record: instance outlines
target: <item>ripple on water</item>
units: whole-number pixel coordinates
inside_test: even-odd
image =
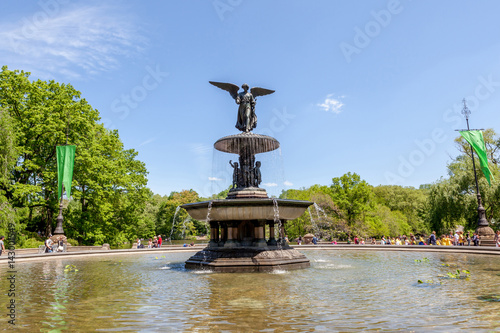
[[[271,271],[269,271],[269,274],[278,274],[276,275],[284,274],[288,274],[289,272],[289,271],[282,269],[274,269]]]

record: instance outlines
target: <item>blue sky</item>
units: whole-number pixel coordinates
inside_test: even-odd
[[[228,161],[235,157],[213,151],[213,143],[222,136],[239,133],[235,128],[237,106],[227,93],[208,84],[208,80],[262,87],[277,90],[274,94],[258,98],[257,106],[258,124],[254,132],[273,136],[281,142],[281,151],[261,157],[264,187],[272,194],[279,194],[281,189],[307,187],[314,184],[330,184],[332,178],[354,171],[372,185],[387,184],[414,186],[433,182],[446,175],[446,166],[457,153],[453,141],[457,134],[454,130],[464,128],[466,122],[460,114],[462,98],[466,98],[472,113],[470,120],[472,128],[499,128],[500,90],[500,3],[493,1],[263,1],[237,0],[177,1],[95,1],[41,0],[37,1],[4,1],[0,3],[0,57],[2,65],[31,72],[33,77],[72,84],[99,111],[106,126],[118,130],[126,148],[136,149],[149,170],[149,186],[155,193],[164,194],[185,189],[193,189],[206,196],[230,186],[231,179]]]

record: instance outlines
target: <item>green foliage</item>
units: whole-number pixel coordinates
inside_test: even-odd
[[[345,240],[350,236],[357,235],[361,237],[376,237],[425,232],[427,228],[425,222],[425,212],[427,201],[427,190],[394,186],[384,186],[372,187],[357,174],[348,173],[340,177],[333,178],[331,186],[314,185],[307,189],[291,190],[282,193],[281,198],[312,201],[317,204],[300,217],[287,223],[286,230],[291,240],[310,231],[320,238]]]
[[[67,264],[65,267],[64,272],[66,273],[71,272],[75,273],[79,271],[76,267],[76,266],[71,264]]]
[[[335,203],[345,214],[348,224],[352,227],[358,219],[363,219],[365,213],[373,208],[373,203],[371,200],[373,197],[373,191],[366,181],[362,180],[358,174],[349,172],[343,176],[332,179],[331,192],[332,199]]]
[[[28,238],[22,243],[23,244],[17,247],[20,248],[37,248],[41,245],[44,245],[44,241],[42,241],[36,238]]]
[[[77,240],[73,239],[67,238],[67,243],[71,245],[72,246],[78,246],[79,244]]]
[[[413,260],[417,263],[423,262],[427,262],[431,261],[427,258],[425,257],[421,259],[417,259]]]
[[[208,232],[206,224],[190,218],[185,210],[176,208],[183,204],[205,200],[225,199],[230,188],[203,200],[193,189],[173,192],[168,196],[155,195],[147,187],[147,171],[144,163],[136,159],[138,153],[131,149],[125,149],[116,130],[109,130],[99,123],[99,112],[91,107],[71,85],[42,80],[30,81],[29,73],[2,68],[0,75],[0,234],[7,235],[8,223],[14,222],[18,246],[34,245],[41,241],[35,233],[40,230],[48,234],[54,229],[58,212],[56,154],[55,147],[67,142],[77,146],[71,197],[63,200],[64,230],[73,243],[86,245],[108,243],[114,246],[141,238],[151,238],[155,235],[191,238]],[[286,224],[286,232],[290,240],[307,233],[313,233],[320,238],[344,240],[351,236],[368,237],[393,236],[412,233],[447,232],[462,224],[466,230],[474,230],[477,222],[477,202],[470,146],[460,136],[455,140],[460,154],[448,166],[448,178],[418,188],[395,186],[371,186],[357,174],[349,172],[333,179],[331,185],[314,185],[308,188],[286,190],[279,198],[306,200],[316,203],[300,217]],[[479,187],[487,215],[494,229],[499,228],[500,212],[500,182],[499,165],[500,139],[491,128],[484,133],[491,170],[495,178],[490,187],[478,168]]]
[[[8,214],[19,216],[19,225],[34,231],[40,230],[48,234],[52,232],[58,212],[56,156],[55,146],[66,144],[66,131],[69,135],[67,142],[77,146],[71,200],[65,202],[64,227],[66,234],[84,244],[106,243],[115,244],[130,240],[145,229],[155,229],[140,219],[150,192],[146,187],[147,173],[144,163],[136,160],[137,152],[124,149],[117,132],[107,130],[99,122],[99,113],[89,105],[71,85],[57,83],[53,81],[29,81],[29,74],[22,71],[11,71],[5,66],[0,73],[0,138],[0,168],[0,200]],[[5,220],[12,217],[0,217],[2,228]]]
[[[448,179],[442,179],[431,186],[428,195],[428,222],[430,229],[435,230],[439,233],[450,232],[460,224],[467,230],[474,230],[477,225],[477,192],[475,184],[471,150],[470,146],[461,136],[455,140],[460,154],[448,166]],[[489,167],[495,178],[490,186],[479,168],[479,162],[475,153],[474,157],[478,179],[479,190],[481,194],[483,205],[486,210],[487,219],[491,222],[494,229],[499,227],[496,221],[500,220],[500,177],[498,165],[500,146],[500,139],[491,128],[483,132],[489,159]]]
[[[401,226],[401,229],[411,230],[416,233],[428,233],[428,229],[426,225],[426,208],[428,191],[424,189],[416,189],[412,187],[404,187],[392,185],[386,186],[379,185],[381,186],[374,187],[373,189],[377,203],[387,207],[393,212],[401,212],[406,220],[407,226]],[[391,233],[394,234],[400,234],[398,233]],[[406,232],[400,232],[403,234]]]

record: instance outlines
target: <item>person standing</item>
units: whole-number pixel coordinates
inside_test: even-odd
[[[429,239],[429,243],[432,245],[436,245],[436,233],[437,232],[433,231],[432,232]]]
[[[495,241],[496,247],[500,247],[500,230],[497,230],[496,234],[495,235]]]
[[[161,248],[162,244],[162,239],[161,235],[158,235],[158,247]]]
[[[5,237],[4,236],[0,236],[0,257],[3,251],[4,252],[5,251],[4,242]]]
[[[472,239],[474,246],[479,246],[479,237],[477,233],[478,232],[475,232]]]
[[[51,253],[53,251],[52,248],[53,243],[50,237],[48,237],[45,241],[45,253]]]

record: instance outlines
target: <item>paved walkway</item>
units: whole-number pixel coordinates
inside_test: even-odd
[[[348,250],[371,251],[407,251],[432,252],[465,253],[483,255],[500,255],[500,248],[494,247],[455,246],[436,246],[414,245],[353,245],[341,244],[337,245],[329,244],[320,244],[316,245],[294,245],[293,247],[299,250],[322,250],[339,251]],[[16,253],[15,258],[15,262],[33,261],[42,259],[47,260],[61,258],[72,258],[86,256],[93,256],[147,254],[170,252],[195,252],[204,248],[206,244],[198,244],[193,247],[184,247],[177,245],[173,245],[163,246],[162,248],[142,249],[99,250],[68,252],[60,253],[41,253],[43,254],[34,253],[26,254]],[[0,264],[8,264],[8,251],[0,256]]]

